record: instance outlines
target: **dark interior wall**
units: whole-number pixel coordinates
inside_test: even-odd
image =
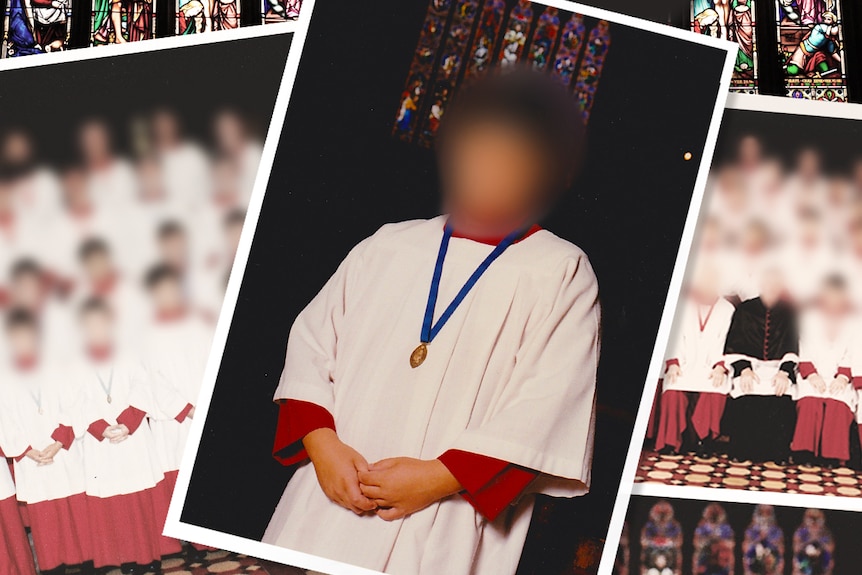
[[[862,525],[862,515],[854,512],[825,510],[826,523],[830,528],[836,543],[834,575],[858,575],[860,562],[862,562],[862,550],[858,543],[858,535]],[[674,499],[669,501],[673,506],[676,520],[680,523],[684,535],[682,575],[690,575],[693,556],[693,535],[704,508],[711,502],[692,500]],[[631,575],[639,574],[639,558],[641,550],[640,532],[648,520],[650,508],[661,499],[636,496],[632,498],[627,518],[629,531],[631,566]],[[745,531],[751,521],[754,505],[742,503],[720,503],[727,513],[728,521],[734,532],[736,563],[736,573],[742,573],[742,542]],[[785,544],[785,574],[791,574],[792,539],[794,531],[800,526],[805,509],[793,507],[775,507],[777,524],[784,530]]]
[[[436,215],[439,209],[435,160],[432,151],[391,138],[391,132],[427,3],[380,0],[352,11],[335,1],[317,3],[238,302],[183,515],[185,522],[258,539],[291,474],[272,460],[270,453],[277,412],[270,400],[282,367],[286,337],[294,317],[321,287],[350,248],[385,222]],[[577,533],[603,538],[661,313],[715,98],[724,54],[717,50],[631,28],[612,26],[613,39],[590,122],[590,146],[587,168],[570,195],[544,223],[552,231],[585,248],[598,274],[604,311],[603,348],[599,385],[600,401],[605,408],[599,420],[593,494],[557,504],[549,514],[544,533],[532,533],[521,573],[554,573],[569,559]],[[671,55],[644,65],[643,53]],[[694,161],[683,161],[685,151],[694,153]]]

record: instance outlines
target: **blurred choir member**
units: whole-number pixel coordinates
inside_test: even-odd
[[[35,575],[36,570],[25,528],[19,508],[15,484],[11,471],[11,466],[7,464],[7,459],[23,458],[30,449],[24,440],[22,427],[19,422],[19,415],[16,410],[3,407],[8,397],[9,390],[0,388],[0,412],[0,575]]]
[[[153,114],[151,120],[153,144],[160,171],[164,189],[168,202],[182,209],[194,209],[204,204],[212,193],[212,169],[205,153],[199,146],[184,138],[179,120],[175,113],[167,109],[160,109]]]
[[[0,160],[11,179],[14,194],[21,209],[40,219],[53,214],[59,206],[60,197],[58,181],[54,173],[37,162],[32,138],[24,131],[14,129],[6,133],[0,152]]]
[[[712,454],[714,441],[720,434],[720,425],[730,385],[727,366],[724,361],[724,344],[734,311],[733,305],[721,296],[718,290],[718,270],[707,264],[701,264],[681,302],[681,309],[677,312],[675,342],[667,356],[656,449],[677,454],[683,447],[685,433],[693,439],[687,443],[703,455]]]
[[[761,461],[773,460],[785,464],[790,456],[790,445],[795,423],[795,412],[791,384],[795,382],[798,359],[798,333],[796,313],[793,307],[785,298],[785,284],[781,272],[773,268],[763,274],[759,297],[743,302],[735,309],[725,344],[725,360],[731,369],[733,381],[727,423],[730,434],[730,453],[735,459]]]
[[[799,370],[797,397],[797,422],[791,448],[794,452],[803,452],[807,457],[813,456],[829,460],[831,464],[844,463],[850,459],[850,430],[857,404],[856,392],[852,385],[852,353],[859,342],[856,323],[851,314],[851,301],[843,277],[831,275],[822,285],[815,305],[804,311],[800,319]]]
[[[232,173],[232,178],[239,193],[239,204],[243,206],[248,205],[262,154],[262,148],[259,142],[250,135],[248,127],[239,114],[234,111],[226,109],[221,111],[216,117],[214,123],[214,133],[216,162],[224,171],[219,173],[225,175]],[[223,182],[225,178],[218,178]]]
[[[146,284],[152,303],[153,317],[146,329],[144,359],[146,374],[152,393],[159,408],[150,421],[164,478],[160,486],[163,499],[159,510],[165,515],[172,494],[200,388],[211,341],[211,329],[191,307],[183,290],[181,277],[174,267],[166,264],[158,264],[147,273]],[[177,552],[178,544],[163,536],[163,554]],[[165,401],[163,397],[170,397],[172,401]]]
[[[137,198],[138,183],[133,169],[127,161],[116,155],[108,125],[103,121],[92,119],[82,124],[79,134],[79,148],[87,174],[91,198],[99,205],[111,211],[114,216],[125,219],[130,215],[128,211]]]
[[[34,547],[41,573],[62,569],[66,565],[92,564],[93,541],[85,489],[85,476],[81,443],[75,441],[74,416],[78,399],[73,385],[48,364],[40,350],[38,321],[35,315],[23,308],[9,313],[6,320],[6,340],[11,355],[10,368],[4,379],[2,409],[16,411],[23,439],[30,446],[25,456],[13,460],[18,500],[26,504]]]
[[[126,571],[153,569],[161,557],[160,535],[163,518],[156,513],[154,502],[158,500],[155,491],[163,476],[146,416],[153,411],[139,362],[118,350],[113,314],[105,302],[97,298],[89,298],[79,308],[79,322],[83,336],[82,351],[71,372],[79,396],[78,431],[83,448],[86,493],[92,532],[92,548],[95,567],[120,566]]]

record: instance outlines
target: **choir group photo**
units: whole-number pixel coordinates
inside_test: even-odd
[[[862,150],[858,146],[862,120],[733,109],[726,113],[685,286],[677,311],[636,482],[857,497],[862,496],[860,439],[862,410],[859,400],[862,339],[859,312],[862,270]]]
[[[567,574],[596,571],[663,308],[684,238],[690,203],[698,202],[718,126],[714,116],[733,64],[734,45],[567,3],[385,0],[347,21],[337,3],[316,2],[280,134],[272,163],[253,238],[237,256],[235,293],[229,288],[210,368],[219,372],[203,386],[212,396],[201,425],[194,466],[180,475],[167,533],[320,572]],[[631,81],[658,87],[659,79],[639,64],[644,45],[689,55],[666,61],[667,73],[701,78],[679,93],[647,89],[636,103],[628,98]],[[621,141],[632,150],[630,170],[614,169]],[[352,87],[349,105],[330,79]],[[224,465],[225,453],[236,454],[242,465]],[[627,229],[642,240],[635,246],[618,230]],[[378,58],[373,72],[364,64],[367,53]],[[668,137],[659,143],[651,135],[659,129]],[[664,186],[660,196],[642,193]],[[369,33],[349,34],[358,25]]]
[[[862,7],[845,0],[419,0],[59,0],[0,0],[0,575],[859,575],[862,556],[862,106]]]
[[[214,94],[205,106],[173,105],[150,89],[112,105],[91,91],[111,97],[111,86],[148,74],[169,62],[194,61],[199,55],[187,49],[40,67],[14,72],[0,89],[4,103],[0,141],[0,305],[3,313],[0,380],[0,448],[5,459],[0,469],[0,572],[17,575],[112,572],[155,573],[216,563],[229,554],[161,535],[199,390],[217,316],[261,154],[260,124],[270,115],[259,107],[274,104],[279,75],[257,80],[238,71],[261,50],[286,45],[285,39],[272,36],[239,42],[223,53],[223,66],[258,90],[245,99]],[[53,85],[64,76],[70,102],[82,116],[38,127],[38,111],[55,104],[52,92],[37,93],[39,84]],[[186,71],[170,83],[176,96],[219,85]],[[246,559],[233,557],[225,566],[244,573]],[[25,81],[37,94],[19,93]]]

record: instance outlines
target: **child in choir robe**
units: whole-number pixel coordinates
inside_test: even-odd
[[[584,251],[536,225],[557,194],[571,186],[583,144],[582,118],[569,96],[545,76],[519,71],[486,77],[459,94],[438,134],[446,216],[386,225],[353,249],[316,297],[295,320],[289,337],[284,368],[274,398],[281,408],[273,455],[286,466],[298,464],[263,537],[264,542],[375,570],[401,574],[515,573],[530,522],[535,493],[571,498],[586,493],[590,482],[599,320],[597,281]]]
[[[816,457],[823,459],[828,467],[850,459],[850,432],[857,400],[852,381],[852,354],[855,346],[859,345],[857,321],[852,312],[852,307],[845,280],[840,276],[830,276],[823,284],[815,305],[801,314],[800,323],[799,363],[796,401],[797,421],[791,448],[794,452],[804,452],[793,457],[798,462]]]
[[[109,126],[103,120],[89,119],[81,125],[78,136],[79,149],[87,174],[87,183],[91,197],[100,208],[107,209],[116,214],[126,214],[136,204],[138,187],[134,171],[129,163],[115,154]]]
[[[678,454],[685,444],[706,457],[714,450],[713,442],[720,434],[720,424],[730,386],[727,367],[723,359],[724,345],[734,310],[733,305],[719,295],[717,288],[719,284],[717,269],[707,264],[699,267],[686,294],[681,301],[681,308],[675,324],[676,332],[666,360],[656,450]],[[686,431],[690,440],[684,441]]]
[[[201,147],[184,138],[178,115],[171,110],[163,108],[155,112],[151,117],[150,126],[157,160],[159,164],[164,189],[168,197],[167,201],[184,210],[197,210],[209,199],[212,192],[212,168],[208,157]]]
[[[191,308],[183,292],[180,276],[172,266],[162,264],[154,267],[147,274],[146,283],[151,299],[154,316],[146,330],[144,342],[144,363],[149,391],[157,408],[149,413],[151,429],[155,439],[156,451],[165,477],[159,487],[161,499],[157,510],[166,515],[194,412],[212,337],[211,329]],[[162,555],[180,552],[181,548],[176,540],[163,537]]]
[[[770,268],[762,274],[760,296],[741,303],[734,313],[725,345],[725,360],[732,370],[732,387],[725,420],[730,439],[730,455],[740,460],[787,462],[790,455],[790,446],[795,424],[795,408],[793,400],[797,369],[799,343],[796,310],[786,299],[783,274],[776,268]]]
[[[103,300],[91,297],[80,306],[79,320],[83,337],[83,353],[70,372],[79,392],[79,410],[76,431],[83,446],[86,491],[92,532],[93,556],[96,567],[121,566],[124,573],[157,569],[161,555],[160,540],[163,519],[157,513],[154,504],[160,497],[155,490],[164,477],[155,449],[154,439],[146,418],[147,412],[154,410],[139,361],[117,350],[113,313]]]
[[[31,449],[24,440],[18,412],[13,409],[0,407],[0,575],[35,575],[36,571],[28,539],[19,509],[14,480],[6,458],[14,459],[25,456]],[[6,390],[0,389],[0,398],[6,399]]]
[[[9,311],[6,322],[6,334],[11,357],[11,368],[1,378],[3,399],[0,403],[5,410],[17,410],[22,438],[30,447],[25,456],[14,459],[14,469],[18,500],[26,504],[37,562],[42,573],[61,570],[65,567],[86,563],[88,569],[92,569],[92,542],[85,488],[82,445],[75,440],[73,425],[76,391],[65,376],[63,371],[49,368],[39,349],[39,328],[36,317],[27,310]]]

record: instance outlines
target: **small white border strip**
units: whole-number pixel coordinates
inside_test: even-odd
[[[161,38],[140,41],[72,49],[63,51],[0,59],[0,71],[28,69],[44,66],[106,58],[196,46],[291,33],[298,29],[302,21],[302,15],[297,21],[249,26],[235,29],[209,32],[199,34]]]
[[[862,512],[862,497],[851,497],[832,495],[797,493],[787,493],[724,488],[717,488],[694,486],[674,486],[656,483],[645,482],[635,484],[631,491],[631,496],[643,496],[667,499],[682,499],[709,502],[718,502],[748,504],[768,504],[780,507],[814,508],[856,512]]]
[[[660,374],[662,360],[669,333],[661,330],[653,360],[658,362],[652,368],[643,393],[611,522],[598,575],[610,575],[616,554],[631,495],[644,495],[668,498],[696,499],[748,503],[770,503],[781,506],[806,507],[862,511],[862,498],[856,499],[850,497],[785,493],[685,486],[674,486],[634,482]],[[812,116],[843,120],[862,120],[862,105],[847,103],[838,103],[803,100],[786,97],[739,94],[728,94],[727,109],[799,116]],[[675,300],[672,307],[666,306],[662,324],[662,330],[669,330],[673,324]],[[678,260],[674,276],[683,277],[688,259],[687,255],[682,261]],[[690,212],[687,227],[696,223],[700,207],[696,211]],[[678,284],[673,284],[673,289],[679,290]]]
[[[194,421],[189,435],[165,527],[165,534],[292,566],[338,575],[364,575],[375,572],[359,567],[192,525],[181,522],[181,515],[212,395],[214,390],[241,284],[246,268],[262,205],[305,41],[313,15],[314,0],[306,0],[296,29],[281,87],[265,143],[260,166],[218,322],[205,372]],[[737,51],[736,44],[645,20],[564,0],[534,0],[534,3],[554,7],[617,24],[723,50],[726,54],[725,63],[693,193],[692,200],[666,302],[657,342],[650,365],[648,380],[657,379],[672,320],[675,307],[706,183]],[[609,540],[603,555],[601,573],[609,573],[617,542]],[[628,501],[628,490],[618,496],[611,528],[618,524],[620,530],[626,510],[617,518],[621,497]],[[621,484],[631,486],[632,481],[625,482]],[[634,477],[634,468],[628,476]],[[613,546],[614,552],[607,552]]]

